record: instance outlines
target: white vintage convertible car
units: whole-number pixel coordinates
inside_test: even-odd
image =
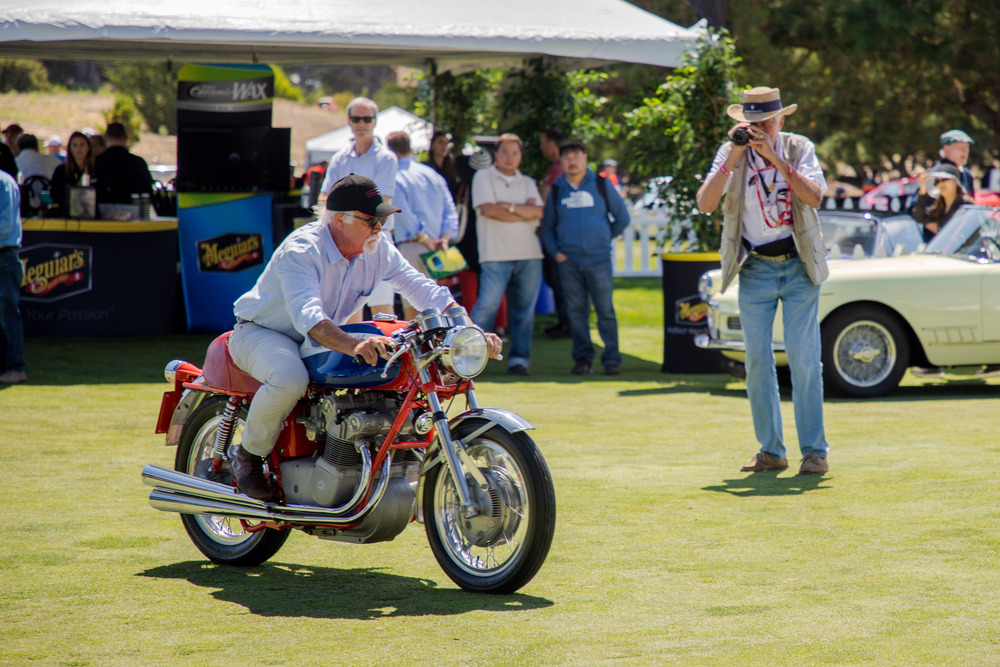
[[[924,249],[911,254],[897,248],[896,256],[829,260],[830,278],[821,285],[818,316],[821,323],[824,375],[828,390],[843,397],[879,397],[895,389],[909,366],[972,367],[1000,364],[1000,210],[965,205]],[[720,350],[729,358],[741,363],[745,357],[737,299],[738,281],[719,294],[720,270],[704,273],[698,286],[701,297],[708,305],[708,333],[696,337],[696,346]],[[780,309],[772,332],[778,365],[786,365]],[[843,250],[831,252],[832,257],[853,256]]]

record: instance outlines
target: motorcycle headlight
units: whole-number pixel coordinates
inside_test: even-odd
[[[466,379],[473,378],[483,371],[489,358],[488,343],[485,335],[479,328],[466,326],[453,328],[447,332],[442,343],[441,363],[452,373]]]

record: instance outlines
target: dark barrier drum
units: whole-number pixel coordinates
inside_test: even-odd
[[[662,280],[664,300],[664,361],[660,371],[668,373],[713,373],[722,372],[720,352],[711,350],[703,350],[695,346],[693,337],[707,328],[707,306],[699,297],[697,287],[700,276],[706,271],[720,267],[720,255],[716,252],[689,253],[666,253],[662,255],[663,267]]]

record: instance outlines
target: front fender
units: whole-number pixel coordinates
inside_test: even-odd
[[[449,427],[453,430],[466,421],[473,419],[484,421],[484,431],[497,425],[512,433],[535,429],[532,424],[515,413],[499,408],[478,408],[468,410],[449,420]],[[427,472],[436,466],[442,464],[443,458],[440,448],[440,437],[433,440],[427,451],[421,466],[416,493],[416,521],[424,523],[423,508],[424,480]]]

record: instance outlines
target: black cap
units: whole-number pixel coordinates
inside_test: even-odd
[[[355,174],[350,174],[337,181],[331,189],[326,202],[326,209],[330,211],[357,211],[373,217],[386,217],[401,210],[385,203],[376,185],[371,179]]]

